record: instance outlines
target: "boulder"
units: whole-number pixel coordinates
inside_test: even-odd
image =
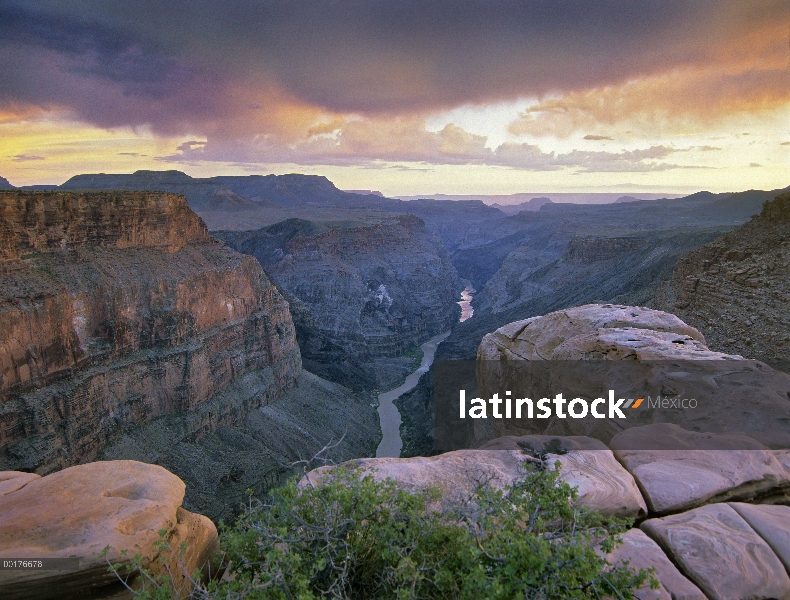
[[[606,558],[614,567],[627,562],[629,567],[637,570],[653,568],[660,585],[658,590],[650,589],[649,582],[637,590],[635,595],[640,600],[706,600],[705,595],[675,567],[657,544],[640,529],[631,529],[622,535],[622,544],[618,545]]]
[[[600,418],[558,418],[488,419],[494,437],[534,434],[565,436],[590,436],[607,443],[622,430],[658,422],[673,423],[690,430],[718,433],[740,433],[754,437],[771,449],[790,449],[790,374],[775,370],[761,362],[710,350],[700,332],[669,313],[644,308],[592,303],[509,324],[484,337],[478,349],[476,370],[481,398],[492,398],[496,392],[504,399],[507,390],[517,394],[512,398],[553,398],[560,391],[566,399],[580,398],[588,400],[605,397],[612,389],[618,398],[644,400],[625,412],[626,418],[610,415]]]
[[[787,598],[790,594],[790,580],[784,566],[771,548],[732,507],[726,504],[716,504],[701,507],[687,512],[658,519],[649,519],[641,524],[641,529],[657,542],[682,572],[710,598],[716,600],[740,600],[746,598]]]
[[[710,434],[687,431],[675,425],[663,423],[628,430],[614,437],[610,443],[616,457],[635,478],[652,514],[664,514],[683,510],[704,504],[734,499],[749,500],[777,494],[790,488],[790,476],[771,451],[755,440],[739,434]]]
[[[359,469],[363,475],[372,475],[377,482],[392,478],[400,488],[410,491],[424,490],[428,488],[439,488],[442,493],[441,505],[437,509],[470,499],[481,485],[488,483],[495,487],[502,488],[525,478],[524,462],[526,457],[518,450],[461,450],[430,457],[394,458],[375,458],[354,460],[344,464],[352,468]],[[337,469],[334,465],[315,469],[307,473],[300,482],[300,486],[319,486],[328,480]]]
[[[641,307],[607,304],[591,304],[553,312],[544,316],[532,318],[508,324],[485,336],[481,342],[477,359],[500,360],[506,357],[528,360],[550,360],[555,358],[554,351],[566,341],[581,335],[593,334],[603,329],[628,328],[677,334],[704,343],[704,338],[701,333],[672,314]]]
[[[185,487],[179,478],[161,467],[134,461],[106,461],[74,466],[41,478],[34,478],[25,485],[0,497],[0,556],[17,558],[79,558],[79,569],[75,571],[42,571],[0,570],[0,584],[5,599],[79,598],[124,592],[124,588],[101,555],[107,547],[106,559],[113,563],[128,563],[130,558],[139,553],[153,573],[162,573],[166,567],[175,575],[175,583],[180,586],[184,583],[177,550],[182,541],[186,543],[183,565],[188,573],[205,569],[218,547],[217,530],[207,517],[191,513],[181,508]],[[163,550],[164,564],[158,560],[160,553],[153,545],[159,540],[159,530],[165,530],[164,539],[176,553]],[[5,479],[10,483],[22,477]]]

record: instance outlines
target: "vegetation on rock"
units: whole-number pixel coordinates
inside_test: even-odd
[[[576,491],[558,479],[559,470],[547,470],[539,459],[533,464],[524,482],[499,490],[481,480],[475,496],[447,511],[435,511],[438,491],[411,493],[397,488],[393,480],[379,482],[341,466],[323,486],[307,487],[293,480],[262,502],[250,501],[247,513],[231,527],[223,527],[222,542],[228,564],[225,578],[195,588],[192,596],[204,598],[471,598],[632,598],[634,590],[652,576],[644,570],[636,572],[624,565],[612,566],[600,555],[611,551],[627,525],[624,521],[606,518],[575,503]],[[140,598],[160,599],[174,596],[173,586],[164,578],[152,585],[147,578],[148,587],[137,594]]]

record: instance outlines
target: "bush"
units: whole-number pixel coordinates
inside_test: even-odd
[[[439,499],[438,490],[412,494],[397,488],[392,481],[381,482],[339,467],[324,487],[299,488],[294,481],[276,491],[267,503],[250,503],[248,512],[231,528],[222,528],[222,545],[229,563],[230,581],[213,582],[199,594],[208,598],[264,598],[301,599],[324,598],[537,598],[633,598],[632,591],[647,579],[647,572],[636,573],[626,567],[611,568],[595,551],[596,546],[610,552],[626,525],[575,505],[576,492],[558,478],[558,472],[533,468],[524,482],[501,491],[482,485],[474,497],[450,510],[431,510],[431,504]]]

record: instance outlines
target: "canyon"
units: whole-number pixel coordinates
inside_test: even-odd
[[[786,308],[790,294],[790,194],[783,194],[767,202],[761,212],[741,227],[683,256],[677,264],[670,279],[662,285],[656,296],[655,307],[673,312],[703,332],[711,347],[724,351],[733,351],[788,370],[790,366],[790,316]]]
[[[312,372],[351,387],[388,388],[404,377],[404,364],[394,359],[449,328],[458,317],[456,301],[463,286],[440,239],[426,229],[424,222],[413,215],[403,214],[380,219],[375,222],[318,222],[292,219],[252,232],[218,231],[213,234],[238,251],[254,256],[289,301],[303,359]]]
[[[158,462],[193,482],[185,505],[215,517],[231,513],[246,487],[263,490],[287,476],[289,463],[323,447],[332,419],[361,425],[350,437],[349,456],[375,449],[378,427],[374,408],[349,391],[301,373],[301,359],[289,306],[254,258],[237,253],[210,236],[204,223],[188,206],[184,197],[162,192],[46,192],[8,191],[0,193],[0,335],[0,395],[2,416],[0,469],[46,473],[109,456]],[[296,384],[319,394],[317,412],[333,410],[331,401],[352,399],[333,417],[305,430],[285,447],[270,432],[283,427],[280,409],[264,410]],[[227,452],[242,440],[256,439],[246,446],[248,460]],[[202,470],[189,465],[197,452],[213,456]],[[250,461],[251,454],[264,452],[266,460]]]
[[[790,196],[760,191],[590,206],[543,203],[510,216],[476,201],[402,200],[339,191],[324,177],[289,176],[193,178],[176,172],[78,176],[54,191],[3,190],[0,197],[0,500],[23,512],[38,488],[63,487],[65,497],[122,498],[132,512],[158,494],[169,498],[165,511],[141,525],[145,542],[160,524],[172,540],[201,540],[192,562],[204,566],[217,538],[210,520],[235,520],[249,491],[259,499],[289,478],[326,461],[374,469],[407,487],[417,481],[438,483],[451,496],[464,493],[463,472],[491,470],[511,482],[525,450],[564,464],[564,477],[579,486],[581,503],[637,519],[624,548],[649,547],[655,564],[675,566],[661,582],[670,592],[677,575],[696,587],[690,597],[727,597],[698,563],[687,564],[671,541],[672,531],[716,533],[739,514],[755,532],[738,525],[740,534],[775,549],[757,521],[776,518],[758,507],[787,504],[788,375],[781,370],[786,358],[784,301]],[[691,389],[707,404],[694,412],[640,411],[625,428],[618,421],[546,423],[539,429],[510,428],[493,423],[464,432],[464,451],[446,445],[434,429],[434,388],[443,386],[440,367],[418,369],[418,347],[433,338],[436,361],[471,359],[487,395],[500,388],[511,364],[525,359],[661,363],[647,378],[657,391]],[[548,378],[576,390],[602,384],[589,372],[557,371]],[[403,448],[384,452],[412,458],[364,458],[376,455],[385,419],[390,443],[398,426]],[[716,382],[685,389],[677,381],[677,365],[696,360],[695,382]],[[96,465],[96,490],[68,491],[81,469]],[[724,446],[729,452],[764,453],[762,467],[745,455],[726,464],[726,481],[717,475]],[[662,454],[679,448],[699,450],[698,459],[667,463]],[[101,465],[128,474],[129,486],[115,486]],[[705,363],[728,360],[727,374],[705,370]],[[743,385],[759,396],[747,406],[740,401]],[[378,391],[393,388],[394,406],[383,401]],[[751,567],[743,566],[745,583],[760,580]],[[90,581],[98,567],[92,562],[84,576]],[[145,467],[163,466],[174,479]]]

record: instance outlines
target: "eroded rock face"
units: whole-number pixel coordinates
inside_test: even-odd
[[[668,424],[654,424],[648,426],[630,429],[614,437],[610,443],[618,460],[633,474],[647,501],[651,513],[664,514],[684,510],[707,503],[741,499],[750,501],[766,495],[774,495],[790,488],[790,474],[769,449],[754,440],[738,434],[707,434],[683,430],[679,426]]]
[[[654,599],[667,600],[706,600],[706,596],[701,592],[697,586],[687,579],[667,557],[658,545],[640,529],[633,528],[626,532],[622,537],[622,544],[616,547],[612,553],[606,556],[609,563],[616,566],[628,561],[629,567],[636,570],[653,568],[660,585],[659,589],[655,590],[650,589],[649,584],[645,584],[636,592],[636,597],[642,600]]]
[[[202,416],[185,435],[200,436],[222,424],[238,423],[252,409],[276,397],[296,379],[301,363],[288,306],[254,259],[237,254],[210,237],[203,222],[188,208],[183,197],[162,193],[112,192],[80,193],[0,192],[0,405],[0,467],[45,473],[92,459],[128,425],[144,423],[160,415],[196,410],[250,373],[264,374],[252,385],[233,389],[234,398]]]
[[[790,367],[790,317],[786,299],[790,290],[790,250],[790,194],[783,194],[766,203],[761,213],[743,226],[682,257],[675,268],[671,279],[659,290],[654,303],[657,307],[674,312],[686,321],[703,331],[711,347],[758,359],[786,370]]]
[[[647,515],[647,508],[632,475],[619,464],[610,450],[575,450],[562,455],[548,455],[547,465],[551,468],[560,463],[560,478],[578,491],[580,503],[604,514],[625,518],[639,518]]]
[[[175,550],[185,541],[184,565],[188,573],[205,569],[218,549],[217,531],[210,519],[181,509],[185,486],[180,479],[162,467],[131,461],[108,461],[75,466],[41,478],[33,478],[17,489],[0,496],[0,554],[21,558],[79,558],[79,569],[75,571],[34,571],[0,570],[0,586],[6,599],[80,598],[115,593],[123,594],[124,589],[101,556],[104,547],[109,547],[106,557],[111,563],[128,563],[130,557],[140,553],[153,573],[165,573],[165,565],[175,574],[174,582],[180,586],[184,576],[176,561],[176,556],[165,550],[162,554],[164,564],[156,559],[161,555],[154,547],[161,529],[166,531],[164,539]],[[0,473],[8,481],[15,481],[21,478],[11,473]]]
[[[714,504],[701,507],[688,512],[659,519],[650,519],[641,524],[641,529],[654,539],[683,571],[709,598],[720,600],[751,598],[786,598],[790,593],[790,580],[782,563],[769,546],[732,507],[725,504]]]
[[[768,544],[782,562],[790,573],[790,506],[776,505],[755,505],[743,503],[729,503],[730,507],[734,509]]]
[[[496,435],[548,434],[553,435],[587,435],[606,442],[625,429],[657,422],[670,422],[689,429],[715,433],[732,432],[759,438],[766,446],[777,449],[790,447],[790,376],[763,363],[709,350],[700,332],[671,314],[642,307],[594,304],[569,309],[509,324],[484,337],[478,350],[477,378],[483,398],[490,398],[498,391],[503,398],[503,390],[517,390],[518,397],[549,398],[561,391],[567,399],[605,397],[607,390],[615,389],[618,398],[694,398],[694,406],[675,406],[663,410],[647,401],[641,409],[628,413],[627,418],[495,420],[490,423]]]
[[[320,222],[290,219],[257,231],[238,232],[220,231],[214,233],[237,250],[255,256],[266,272],[289,299],[303,356],[314,371],[348,385],[362,362],[400,355],[450,328],[457,316],[456,299],[463,287],[439,238],[426,229],[423,222],[412,214],[383,218],[378,223]],[[335,371],[344,372],[347,378],[335,377]]]

